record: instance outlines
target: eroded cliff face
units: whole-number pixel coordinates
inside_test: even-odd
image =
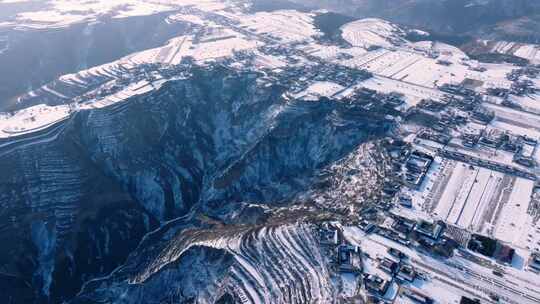
[[[191,280],[198,273],[197,266],[184,274],[181,263],[203,265],[239,259],[233,249],[201,243],[201,247],[183,252],[199,241],[174,248],[170,235],[182,234],[185,229],[209,228],[207,223],[199,221],[200,215],[231,223],[239,216],[250,219],[244,223],[258,224],[266,218],[266,208],[294,205],[294,198],[311,187],[318,171],[350,153],[369,137],[384,134],[388,123],[383,114],[359,112],[354,104],[327,100],[312,103],[285,98],[283,87],[267,84],[261,74],[229,71],[221,66],[209,69],[195,69],[190,78],[167,82],[161,89],[106,108],[78,112],[68,120],[46,130],[2,143],[0,166],[5,171],[0,176],[1,228],[0,237],[6,242],[0,253],[0,264],[4,264],[0,284],[17,287],[3,292],[14,303],[49,302],[56,303],[73,298],[85,281],[106,275],[122,264],[148,232],[169,221],[183,223],[171,230],[163,242],[185,257],[176,268],[158,276],[159,285],[145,275],[135,276],[153,291],[148,293],[129,286],[110,295],[111,299],[125,292],[129,293],[133,303],[146,301],[161,291],[151,286],[170,287],[173,281]],[[208,287],[192,281],[208,303],[218,299],[209,296],[208,288],[221,289],[224,296],[244,297],[230,281],[232,275],[227,267],[219,267],[207,275]],[[288,284],[301,275],[267,274],[279,283],[262,282],[259,287]],[[190,300],[195,294],[187,289],[180,292],[183,301]],[[149,262],[166,265],[161,259],[148,255]],[[253,232],[241,232],[237,238],[253,238]],[[320,262],[317,257],[311,257],[312,268],[316,270]],[[154,248],[151,236],[142,247]],[[285,303],[288,291],[282,290],[279,296]],[[252,246],[270,246],[243,240]],[[318,297],[322,295],[306,293],[306,297]],[[305,285],[294,291],[304,293]],[[278,264],[277,260],[260,262]],[[242,280],[242,274],[237,274],[236,280]],[[257,295],[264,298],[267,292]],[[29,290],[40,290],[33,294]]]

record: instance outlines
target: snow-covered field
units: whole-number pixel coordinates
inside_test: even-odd
[[[510,98],[511,101],[514,102],[522,107],[522,108],[532,112],[539,113],[540,115],[540,95],[538,94],[533,94],[535,95],[521,96],[516,96],[512,95]]]
[[[427,177],[436,181],[427,181],[428,187],[412,193],[414,200],[421,202],[416,204],[414,213],[423,217],[421,209],[426,197],[432,200],[434,205],[432,216],[448,223],[473,232],[491,235],[518,248],[529,249],[540,248],[540,230],[536,228],[532,218],[528,212],[534,185],[534,181],[510,176],[484,168],[475,167],[459,162],[451,161],[450,171],[436,170],[438,174]],[[442,183],[442,188],[433,187],[433,183]]]
[[[423,59],[423,57],[414,53],[402,51],[397,51],[393,52],[389,52],[384,56],[379,57],[364,66],[373,73],[374,73],[388,77],[392,77],[402,71],[413,65],[419,61]]]
[[[172,39],[164,46],[144,51],[125,57],[122,61],[134,64],[157,63],[178,64],[186,57],[191,57],[197,61],[203,62],[209,60],[232,56],[234,52],[253,49],[263,44],[262,42],[252,40],[230,29],[220,29],[211,30],[206,36],[201,37],[197,40],[192,36],[182,36]]]
[[[495,236],[499,239],[517,246],[524,248],[527,244],[523,242],[527,237],[530,226],[530,219],[527,213],[531,199],[531,196],[534,185],[533,181],[521,179],[517,179],[515,184],[508,199],[503,206],[500,217],[496,224],[495,231]]]
[[[458,84],[468,79],[480,81],[482,85],[478,90],[482,91],[486,88],[495,87],[509,88],[511,84],[505,77],[513,68],[510,64],[482,64],[470,59],[464,52],[457,48],[443,43],[423,42],[411,43],[404,39],[405,32],[395,25],[378,19],[364,19],[347,24],[342,27],[343,38],[351,44],[353,48],[343,48],[335,46],[312,46],[309,53],[320,58],[350,67],[366,69],[374,74],[425,87],[435,88],[443,84]],[[475,71],[479,67],[484,67],[488,70],[484,72]],[[378,46],[378,49],[367,51],[371,46]],[[341,54],[349,54],[351,58],[342,58]],[[449,65],[439,63],[448,61]]]
[[[258,51],[254,51],[253,53],[255,56],[253,62],[254,67],[263,68],[277,69],[282,68],[287,66],[287,60],[285,57],[266,54],[263,53]]]
[[[343,34],[343,38],[352,45],[355,46],[367,48],[371,46],[392,47],[396,44],[400,43],[404,44],[408,42],[403,37],[407,34],[397,26],[384,20],[372,18],[370,19],[364,19],[352,22],[347,24],[342,27]]]
[[[340,63],[346,66],[356,67],[360,67],[366,62],[361,62],[367,60],[370,56],[377,53],[375,52],[369,52],[363,48],[358,47],[344,48],[338,46],[332,45],[322,45],[317,43],[313,43],[301,48],[306,53],[328,61],[336,63]],[[347,59],[343,59],[343,57],[349,55],[353,58]]]
[[[540,116],[533,114],[509,108],[499,106],[492,104],[485,104],[485,107],[495,113],[498,121],[505,123],[511,128],[518,130],[521,128],[523,133],[523,128],[531,131],[533,135],[540,131]]]
[[[310,38],[321,34],[315,27],[313,21],[313,15],[289,10],[283,10],[285,11],[265,12],[261,12],[251,15],[246,15],[239,19],[239,20],[244,28],[251,32],[264,35],[283,43],[290,43],[300,41],[309,40]]]
[[[66,105],[60,106],[54,106],[38,105],[17,112],[13,115],[3,114],[0,113],[0,138],[14,136],[29,132],[38,131],[48,127],[69,117],[70,111],[70,107]]]
[[[492,128],[511,133],[512,134],[519,136],[526,136],[540,140],[540,130],[533,129],[522,125],[516,125],[511,123],[507,121],[503,121],[496,119],[495,121],[490,124],[490,128]]]
[[[264,43],[252,40],[230,29],[215,29],[195,42],[194,36],[182,36],[172,39],[164,46],[132,54],[113,62],[94,67],[72,74],[65,75],[59,78],[58,82],[55,86],[45,85],[38,89],[29,92],[21,98],[36,98],[40,96],[51,96],[69,104],[72,99],[79,96],[72,91],[79,92],[83,87],[83,94],[86,86],[91,87],[93,83],[104,83],[130,76],[130,70],[140,65],[156,63],[173,65],[178,64],[186,57],[190,57],[201,63],[232,56],[235,52],[247,50],[255,51],[257,47]],[[67,116],[67,110],[62,110],[57,107],[48,107],[43,105],[37,110],[25,110],[13,116],[2,115],[0,138],[33,131],[50,125],[54,121]],[[133,83],[120,91],[104,98],[100,98],[85,104],[83,108],[89,107],[91,108],[107,106],[124,100],[132,96],[142,94],[159,87],[145,81]],[[286,65],[276,57],[263,54],[258,54],[257,61],[260,66],[275,68]],[[81,107],[73,105],[72,110]],[[65,106],[68,110],[70,106]]]
[[[203,34],[179,36],[172,39],[162,46],[132,54],[113,62],[94,67],[60,77],[54,85],[48,84],[29,92],[20,98],[36,98],[47,96],[67,104],[79,94],[86,93],[85,88],[97,83],[105,84],[112,81],[129,77],[130,71],[140,65],[157,63],[171,65],[179,64],[184,58],[189,57],[200,63],[205,63],[233,56],[236,52],[249,51],[253,54],[253,64],[257,67],[277,68],[286,66],[286,59],[257,51],[257,47],[264,45],[263,41],[249,37],[229,27],[219,26],[212,22],[206,22],[202,16],[187,14],[181,16],[175,15],[170,18],[169,22],[184,21],[206,26]],[[314,29],[312,15],[291,11],[279,11],[272,13],[262,13],[243,19],[245,28],[251,27],[255,34],[282,38],[287,42],[307,39],[319,33]],[[41,129],[62,118],[68,117],[67,110],[41,105],[39,109],[23,111],[12,116],[2,115],[0,138]],[[72,105],[71,109],[103,107],[152,90],[160,86],[153,83],[144,83],[136,82],[115,93],[81,105]],[[170,8],[194,4],[197,9],[216,10],[222,9],[225,4],[219,1],[171,1],[166,6]],[[315,85],[311,94],[330,95],[342,89],[336,86]],[[85,3],[91,8],[103,12],[113,7],[111,3],[99,2]],[[155,13],[157,4],[151,1],[139,7],[138,14],[143,14],[142,8],[146,8],[148,14]],[[74,9],[73,4],[59,1],[54,7],[61,11],[68,8]],[[67,14],[61,23],[53,26],[62,26],[83,20],[74,20]],[[35,15],[25,16],[40,21],[39,12]],[[52,18],[56,13],[41,12]],[[21,21],[17,24],[27,24]],[[159,10],[166,9],[160,6]]]
[[[93,109],[106,107],[116,103],[124,101],[131,97],[144,94],[157,89],[164,83],[158,79],[152,83],[146,80],[133,83],[119,91],[101,98],[96,98],[88,102],[81,104],[70,104],[55,106],[51,106],[42,104],[23,109],[12,114],[0,113],[0,138],[17,136],[42,130],[54,125],[70,117],[73,112],[84,109]]]
[[[359,86],[365,87],[371,89],[384,93],[398,92],[404,94],[408,106],[416,106],[421,100],[430,98],[436,100],[442,99],[444,94],[441,91],[434,89],[400,81],[380,76],[378,76],[363,82]]]
[[[116,103],[124,101],[129,98],[135,96],[144,94],[159,88],[162,83],[163,82],[157,81],[151,83],[146,80],[143,80],[132,84],[113,94],[106,96],[103,98],[98,98],[92,101],[85,104],[79,106],[80,109],[95,108],[101,108],[109,106]]]
[[[504,41],[500,41],[494,43],[491,48],[492,53],[493,52],[512,55],[526,59],[536,64],[540,64],[540,45],[532,44],[525,44],[513,42]]]
[[[316,100],[322,97],[331,97],[338,93],[344,89],[344,87],[338,84],[324,81],[325,82],[316,82],[311,85],[305,90],[297,94],[297,98],[308,100]]]

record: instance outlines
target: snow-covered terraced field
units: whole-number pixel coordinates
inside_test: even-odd
[[[317,249],[317,240],[311,231],[304,227],[299,229],[292,227],[263,228],[255,233],[244,237],[238,249],[234,250],[235,258],[238,262],[232,270],[232,283],[237,285],[239,290],[243,290],[249,300],[245,303],[270,303],[289,302],[304,303],[308,302],[319,303],[329,300],[330,296],[328,273],[324,266],[323,259]]]
[[[479,72],[471,70],[468,66],[461,62],[455,62],[449,66],[445,66],[437,63],[437,60],[429,58],[422,58],[412,64],[393,76],[394,78],[422,85],[434,87],[436,85],[441,85],[446,83],[455,84],[461,83],[467,79],[482,81],[484,87],[498,87],[509,88],[512,83],[506,79],[506,74],[511,71],[512,67],[505,65],[499,65],[495,66],[487,72]]]
[[[424,58],[422,56],[409,52],[399,51],[395,51],[397,52],[392,52],[385,56],[382,56],[374,60],[365,66],[366,68],[372,72],[384,76],[393,78],[394,75],[407,68]]]
[[[512,55],[526,59],[535,64],[540,64],[540,45],[532,44],[523,44],[514,42],[502,41],[493,43],[491,42],[485,42],[488,44],[494,44],[489,48],[493,52]]]
[[[62,76],[57,80],[19,97],[17,102],[21,105],[31,105],[41,103],[38,115],[28,115],[29,111],[18,113],[12,116],[3,115],[0,121],[0,137],[5,137],[9,135],[21,134],[46,127],[60,119],[65,118],[70,110],[82,108],[99,108],[123,101],[132,96],[143,94],[160,87],[163,81],[159,77],[155,77],[151,82],[133,80],[133,73],[143,65],[150,64],[161,64],[170,65],[179,64],[183,58],[190,57],[202,63],[211,60],[232,56],[235,52],[249,49],[253,50],[262,43],[255,41],[247,40],[244,36],[229,29],[221,31],[218,36],[212,36],[198,43],[194,41],[192,36],[182,36],[171,40],[164,46],[129,55],[119,60],[75,73]],[[93,98],[82,105],[72,104],[75,98],[88,94],[97,93],[104,88],[114,87],[118,81],[123,83],[128,82],[125,88]],[[259,56],[260,64],[266,66],[277,67],[285,65],[274,57]],[[65,104],[61,107],[48,107],[42,104]]]
[[[310,45],[303,48],[301,49],[307,54],[312,55],[320,58],[324,60],[335,60],[336,58],[343,50],[341,47],[337,46],[329,45],[331,46],[314,44],[315,45]]]
[[[362,63],[362,58],[366,57],[367,60],[370,60],[370,54],[375,53],[375,51],[369,53],[366,49],[359,47],[355,47],[345,48],[337,46],[331,45],[324,45],[316,43],[313,43],[300,48],[302,50],[307,54],[315,56],[323,60],[326,60],[338,64],[342,64],[346,66],[355,67],[361,67]]]
[[[354,68],[360,68],[365,69],[375,74],[422,86],[434,88],[446,83],[457,84],[469,79],[481,81],[484,87],[497,87],[510,88],[511,82],[506,79],[506,74],[513,69],[511,65],[483,64],[489,71],[483,72],[474,71],[471,67],[478,67],[478,63],[469,59],[460,49],[440,43],[423,42],[397,48],[390,46],[367,52],[363,47],[356,47],[345,49],[333,46],[323,46],[319,49],[307,47],[308,53],[332,62]],[[348,54],[353,58],[340,59],[338,55],[343,53]],[[435,53],[440,55],[437,59],[430,58],[426,53]],[[349,36],[361,35],[350,29]],[[440,60],[449,62],[450,65],[438,64]]]
[[[514,68],[510,65],[504,64],[480,64],[488,70],[484,72],[475,71],[472,67],[479,67],[480,63],[469,59],[465,53],[457,48],[443,43],[421,42],[412,44],[402,39],[403,31],[394,25],[376,20],[368,19],[354,22],[343,27],[343,37],[353,45],[362,48],[366,48],[373,45],[382,46],[383,48],[365,53],[358,53],[346,52],[352,55],[353,59],[339,60],[334,61],[350,67],[366,69],[376,74],[416,84],[422,86],[435,87],[446,83],[457,84],[469,79],[481,81],[484,88],[493,87],[509,88],[511,84],[505,77]],[[342,50],[327,47],[319,52],[312,53],[326,59],[333,60]],[[431,58],[427,54],[437,54],[435,58]],[[440,64],[439,61],[449,63],[449,65]]]
[[[260,228],[231,230],[218,233],[211,231],[187,231],[176,236],[150,260],[146,257],[134,276],[129,279],[129,284],[114,283],[107,288],[108,278],[100,284],[90,283],[96,289],[86,288],[82,293],[103,292],[105,297],[112,301],[125,296],[135,296],[145,300],[144,286],[163,280],[168,281],[171,274],[166,274],[160,269],[168,269],[169,273],[174,271],[180,273],[193,271],[188,267],[198,267],[196,265],[175,269],[176,265],[183,265],[182,259],[189,259],[189,252],[194,248],[212,248],[214,257],[218,254],[231,257],[230,266],[225,273],[212,273],[215,269],[205,269],[204,277],[218,279],[223,275],[219,282],[204,282],[216,286],[211,294],[202,293],[197,295],[198,300],[214,297],[222,291],[227,291],[242,303],[330,303],[334,297],[334,291],[326,261],[321,251],[315,227],[305,224],[285,224],[259,227]],[[194,281],[186,282],[177,288],[182,290],[196,285],[196,277]],[[178,290],[169,290],[167,294],[176,295]],[[201,257],[211,263],[212,256]],[[189,294],[187,289],[184,293]]]
[[[111,95],[91,101],[78,107],[80,109],[97,108],[101,108],[109,106],[126,100],[131,97],[144,94],[160,88],[162,82],[157,81],[153,83],[151,83],[145,80],[144,80],[134,83]]]
[[[423,86],[432,87],[436,87],[440,80],[444,75],[448,73],[442,66],[436,64],[434,60],[427,58],[422,58],[419,60],[414,62],[410,65],[398,72],[393,74],[393,78],[408,82],[414,83]]]
[[[258,41],[250,40],[241,34],[229,29],[224,29],[217,34],[212,32],[210,35],[201,37],[196,40],[194,36],[183,36],[172,39],[167,45],[153,49],[134,54],[126,57],[122,61],[137,65],[138,64],[157,63],[174,64],[178,64],[186,57],[191,57],[198,61],[203,62],[207,60],[211,60],[231,56],[234,52],[252,49],[264,44]]]
[[[315,27],[313,21],[313,15],[302,13],[295,11],[283,10],[285,11],[265,12],[260,12],[253,15],[247,15],[239,20],[244,28],[254,33],[271,37],[282,43],[288,43],[309,40],[313,37],[321,34]]]
[[[342,26],[343,38],[352,45],[367,48],[371,46],[392,47],[401,44],[405,44],[408,42],[403,38],[406,34],[402,29],[395,25],[384,20],[372,18],[373,19],[364,19],[352,22]]]
[[[190,23],[195,25],[212,27],[217,25],[215,23],[209,20],[206,20],[200,16],[192,14],[187,14],[184,12],[182,12],[177,14],[173,14],[167,17],[166,21],[169,23],[179,22],[183,22]]]
[[[252,52],[255,56],[253,61],[253,65],[260,68],[268,68],[273,69],[282,68],[287,66],[287,61],[284,57],[265,54],[262,53],[257,51]]]

